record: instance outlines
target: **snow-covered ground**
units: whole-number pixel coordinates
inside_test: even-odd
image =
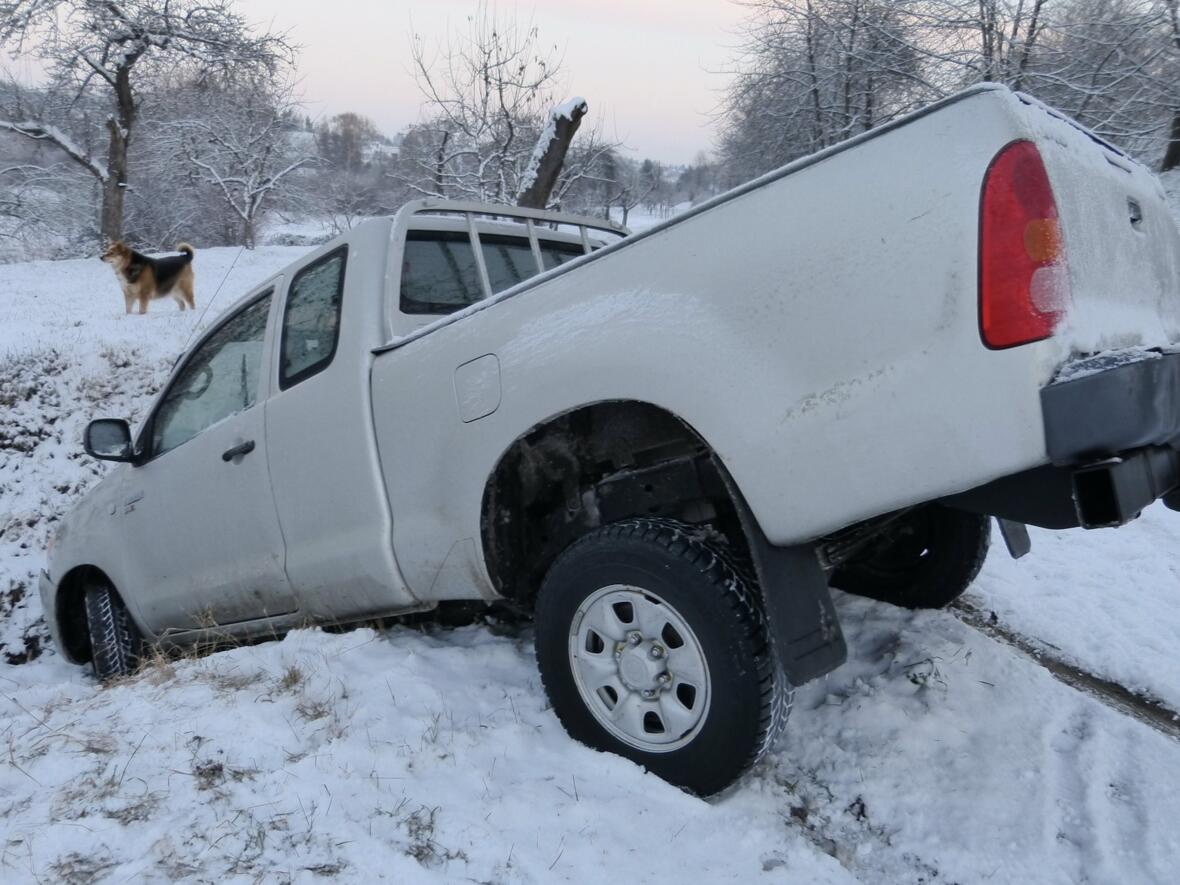
[[[223,281],[203,326],[247,288],[303,252],[297,247],[209,250],[197,252],[197,315],[158,301],[147,317],[126,317],[112,273],[96,259],[0,266],[0,882],[468,881],[517,882],[636,880],[844,882],[1171,882],[1180,857],[1180,743],[1054,678],[1034,660],[966,625],[953,612],[911,613],[840,594],[837,601],[852,651],[845,667],[798,692],[790,726],[768,760],[739,786],[709,802],[686,796],[622,759],[593,752],[567,739],[543,698],[528,629],[478,627],[296,632],[283,640],[151,667],[137,678],[104,690],[46,646],[34,581],[54,520],[104,468],[80,455],[80,430],[96,414],[139,416]],[[1171,647],[1180,633],[1178,515],[1157,507],[1117,532],[1033,533],[1034,553],[1013,563],[998,542],[969,598],[972,604],[1061,659],[1180,708],[1180,665]]]

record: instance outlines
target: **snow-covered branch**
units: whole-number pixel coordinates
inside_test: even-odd
[[[101,182],[106,183],[109,179],[109,172],[105,164],[93,158],[62,130],[52,125],[33,121],[18,121],[0,120],[0,130],[9,131],[31,139],[48,142],[61,150],[73,160],[81,165]]]

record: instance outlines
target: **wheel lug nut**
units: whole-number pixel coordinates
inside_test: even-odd
[[[650,690],[643,690],[641,694],[646,699],[650,699],[655,698],[656,694],[655,690],[648,689]]]
[[[665,655],[665,651],[662,646],[655,644],[650,648],[650,656],[654,659],[662,659]]]
[[[628,634],[628,639],[631,645],[636,646],[641,643],[643,638],[641,634],[637,631],[633,631]]]
[[[669,673],[665,672],[660,674],[657,678],[658,683],[662,686],[667,686],[671,681],[671,677]]]

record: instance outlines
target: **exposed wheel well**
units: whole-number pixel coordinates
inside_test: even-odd
[[[87,565],[76,567],[66,574],[59,583],[56,600],[56,614],[67,656],[78,664],[91,661],[92,655],[89,631],[87,626],[84,601],[85,587],[98,581],[111,584],[108,577],[98,567]]]
[[[543,422],[518,439],[503,455],[485,489],[482,511],[482,537],[489,574],[499,592],[516,603],[530,605],[543,577],[556,556],[578,537],[602,525],[637,516],[658,516],[709,527],[745,556],[749,549],[723,468],[701,436],[681,419],[656,405],[631,401],[609,401],[586,406]]]

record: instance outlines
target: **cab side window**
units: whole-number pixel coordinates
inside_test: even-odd
[[[257,401],[265,332],[273,292],[268,292],[221,325],[190,357],[169,388],[152,420],[152,455],[156,456],[176,448],[223,419],[252,407]]]
[[[337,348],[348,247],[341,247],[300,270],[290,283],[282,320],[280,375],[280,389],[284,390],[322,371],[331,363]]]

